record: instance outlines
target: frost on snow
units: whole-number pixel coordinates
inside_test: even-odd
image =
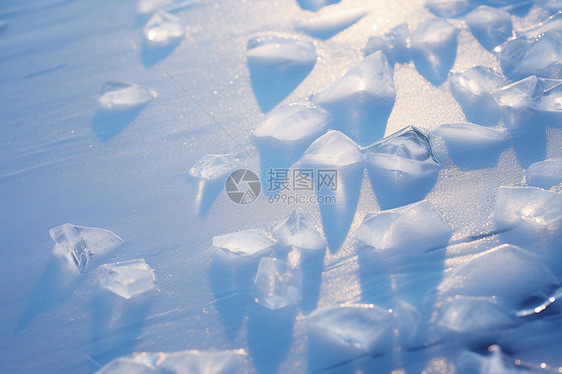
[[[80,272],[84,271],[92,256],[106,253],[114,249],[122,243],[122,239],[110,231],[104,229],[78,226],[67,223],[49,230],[49,234],[55,242],[55,246],[53,250],[55,254],[68,260],[68,263],[76,267]]]
[[[126,299],[133,297],[150,290],[154,288],[154,280],[155,282],[154,270],[146,263],[144,259],[133,260],[101,265],[98,269],[98,279],[102,287]]]

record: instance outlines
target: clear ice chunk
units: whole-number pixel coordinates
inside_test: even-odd
[[[102,89],[101,95],[98,100],[99,105],[102,110],[107,112],[120,111],[125,111],[140,108],[152,101],[157,95],[157,93],[145,87],[126,82],[117,82],[111,81],[106,83]]]
[[[374,355],[384,354],[393,348],[393,312],[373,305],[348,305],[344,306],[336,306],[318,310],[308,316],[308,329],[310,333],[315,335],[318,340],[328,345],[335,344],[344,349],[350,349],[359,353]]]
[[[298,3],[302,9],[306,10],[317,11],[322,8],[326,6],[336,4],[340,2],[342,0],[297,0]]]
[[[504,356],[499,346],[493,345],[487,349],[492,353],[487,356],[475,353],[471,351],[465,351],[459,356],[455,362],[456,372],[459,374],[518,374],[527,373],[527,370],[518,368],[513,364],[515,361]]]
[[[364,158],[359,146],[352,140],[339,131],[331,130],[314,141],[304,154],[299,163],[303,164],[321,166],[343,167],[350,166],[362,163]]]
[[[301,291],[302,287],[302,275],[300,270],[292,268],[286,263],[278,259],[267,257],[263,257],[260,261],[257,272],[254,279],[254,288],[255,302],[269,309],[274,310],[280,309],[290,305],[298,304],[302,297]]]
[[[432,134],[442,138],[454,163],[462,170],[469,170],[492,167],[498,163],[499,155],[510,145],[510,138],[508,133],[504,130],[485,127],[470,123],[455,123],[453,124],[443,124],[436,130]]]
[[[317,57],[315,47],[313,43],[300,37],[276,33],[268,33],[252,37],[247,44],[247,60],[254,93],[262,111],[268,112],[293,91],[314,67]]]
[[[322,39],[328,39],[338,33],[351,26],[365,16],[367,12],[361,9],[351,9],[353,10],[341,11],[311,18],[303,22],[300,22],[297,26],[298,29],[314,37]]]
[[[133,260],[101,265],[98,269],[98,279],[101,286],[122,297],[128,299],[155,288],[154,281],[155,281],[154,270],[146,263],[144,259]]]
[[[204,180],[214,180],[224,176],[233,171],[239,166],[239,161],[235,155],[231,154],[210,154],[203,157],[195,163],[193,167],[189,170],[190,175],[196,178]]]
[[[427,0],[426,5],[431,12],[440,17],[449,18],[453,18],[461,16],[465,14],[476,7],[478,2],[470,0]]]
[[[455,268],[441,284],[439,288],[446,296],[461,295],[479,297],[494,297],[506,310],[516,310],[533,300],[546,300],[560,286],[559,282],[537,255],[513,245],[505,244],[475,256],[467,262]]]
[[[180,374],[184,373],[209,374],[236,374],[241,372],[246,365],[247,357],[247,353],[243,350],[208,351],[190,350],[166,353],[164,352],[145,352],[133,353],[127,356],[119,357],[111,361],[96,372],[97,374],[146,373],[157,373]]]
[[[279,223],[273,231],[274,237],[278,240],[280,244],[306,250],[320,250],[325,249],[327,245],[324,239],[320,233],[316,228],[309,220],[301,210],[294,210],[286,219]]]
[[[512,80],[517,80],[532,75],[545,78],[562,79],[562,13],[558,13],[534,28],[527,31],[499,47],[500,51],[500,63],[503,73]]]
[[[250,230],[246,230],[224,235],[214,236],[212,240],[212,244],[214,247],[223,249],[234,254],[248,256],[253,256],[263,252],[267,249],[273,246],[276,242],[259,230],[252,229]]]
[[[367,214],[354,236],[358,244],[370,248],[383,256],[395,265],[402,265],[419,261],[429,251],[445,247],[452,232],[451,228],[435,205],[429,201],[425,200],[419,202],[394,209]]]
[[[143,29],[144,40],[147,46],[153,49],[161,49],[173,46],[180,42],[185,35],[186,31],[186,28],[182,20],[177,16],[164,11],[157,11],[149,20]]]
[[[409,61],[410,57],[409,45],[411,35],[407,24],[400,24],[392,29],[382,37],[377,36],[369,38],[369,39],[364,49],[364,54],[367,56],[379,50],[383,51],[391,64],[396,63],[394,62],[403,63]]]
[[[343,77],[328,88],[312,97],[310,101],[324,108],[333,116],[334,122],[340,129],[355,140],[367,143],[380,139],[384,134],[388,118],[393,108],[396,95],[394,83],[394,72],[383,52],[378,51],[366,57],[346,73]]]
[[[451,338],[455,340],[459,340],[474,344],[477,343],[483,345],[492,343],[499,335],[502,330],[516,326],[516,322],[510,312],[504,309],[498,301],[491,297],[454,296],[446,299],[443,303],[440,310],[438,320],[438,326],[448,332],[454,334]]]
[[[53,251],[56,255],[67,259],[69,263],[77,268],[80,272],[84,271],[92,256],[102,254],[111,251],[120,245],[124,241],[119,237],[108,230],[98,228],[84,227],[67,223],[49,230],[49,234],[55,242],[55,246]]]
[[[418,72],[434,85],[438,86],[446,80],[448,74],[454,63],[456,58],[458,30],[444,19],[440,18],[432,18],[421,23],[413,33],[411,40],[411,49],[414,62]]]
[[[562,158],[555,158],[535,163],[529,166],[526,171],[526,181],[528,185],[545,189],[549,189],[562,183]]]
[[[507,40],[513,33],[512,26],[511,15],[502,9],[494,8],[486,5],[482,5],[473,10],[466,16],[465,20],[472,33],[485,48],[490,51]]]
[[[440,165],[434,156],[428,136],[421,129],[411,126],[399,131],[373,144],[364,150],[367,163],[367,168],[375,194],[382,209],[392,208],[421,200],[435,184]]]
[[[168,6],[172,4],[172,0],[139,0],[138,7],[138,13],[142,15],[146,15],[151,14],[157,11],[158,10]]]
[[[483,125],[496,125],[500,118],[500,114],[498,105],[492,96],[492,91],[501,88],[507,84],[507,78],[490,68],[481,66],[476,66],[462,73],[451,73],[449,78],[451,93],[458,102],[463,110],[468,121]]]
[[[272,144],[281,143],[285,145],[286,149],[304,144],[309,145],[325,131],[327,127],[328,117],[327,113],[323,109],[308,103],[296,103],[282,106],[269,113],[261,123],[253,130],[252,135],[257,142],[266,142]]]

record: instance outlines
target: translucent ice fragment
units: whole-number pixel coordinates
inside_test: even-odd
[[[253,88],[257,99],[263,112],[267,112],[294,90],[313,68],[317,58],[315,46],[312,42],[294,36],[272,33],[252,37],[247,44],[247,59]]]
[[[521,79],[530,75],[535,75],[539,77],[562,79],[562,14],[558,13],[549,19],[506,43],[500,47],[500,63],[503,73],[508,77],[513,80]]]
[[[521,370],[514,365],[515,360],[506,358],[498,346],[494,345],[489,347],[491,354],[487,356],[478,354],[471,351],[465,351],[459,356],[455,362],[455,366],[458,374],[510,374],[527,373],[527,370]]]
[[[219,178],[235,170],[239,166],[239,162],[236,156],[232,154],[210,154],[203,157],[198,161],[195,164],[189,171],[190,175],[197,178],[205,180],[211,180]]]
[[[394,265],[405,264],[418,261],[429,251],[446,246],[452,232],[451,228],[435,205],[429,201],[424,200],[417,203],[394,209],[367,214],[355,234],[355,238],[360,245],[369,247],[391,261]]]
[[[138,10],[139,14],[145,15],[154,13],[155,12],[160,9],[172,4],[172,0],[139,0],[138,6]]]
[[[302,9],[307,10],[316,11],[323,7],[330,5],[339,3],[342,0],[297,0],[297,1]]]
[[[156,49],[168,48],[175,45],[180,42],[185,35],[185,26],[182,20],[178,16],[162,11],[157,11],[148,21],[142,30],[146,45],[151,48]]]
[[[393,107],[396,95],[392,68],[383,52],[378,51],[366,57],[351,69],[339,80],[330,87],[312,97],[311,101],[326,109],[334,118],[334,123],[343,131],[357,141],[361,141],[367,144],[381,138],[384,134],[386,123]]]
[[[141,352],[132,354],[114,359],[99,370],[97,374],[140,373],[168,373],[177,374],[186,373],[209,374],[235,374],[242,371],[246,363],[247,354],[244,350],[207,351],[187,350],[167,353],[161,352]]]
[[[411,126],[399,131],[369,146],[364,150],[367,163],[367,168],[375,194],[382,209],[388,209],[421,200],[434,185],[440,168],[439,162],[435,159],[428,136],[421,129]]]
[[[497,46],[504,42],[510,37],[512,36],[512,23],[510,14],[503,10],[484,5],[482,5],[470,12],[465,19],[472,33],[485,48],[491,51]]]
[[[340,132],[332,130],[317,139],[305,152],[298,165],[299,169],[315,171],[316,187],[316,193],[319,200],[325,202],[320,204],[320,210],[322,217],[324,233],[331,249],[335,250],[340,246],[347,234],[357,206],[363,173],[364,157],[358,145],[352,140]]]
[[[320,250],[326,248],[326,243],[323,237],[305,215],[301,210],[295,210],[286,219],[279,223],[273,231],[274,237],[277,238],[280,244],[306,250]]]
[[[497,299],[500,304],[509,310],[515,310],[533,300],[546,300],[561,285],[537,255],[513,245],[504,244],[478,255],[459,267],[455,268],[439,287],[446,295],[462,295],[480,297],[492,297]]]
[[[507,78],[490,68],[480,66],[476,66],[462,73],[451,73],[449,77],[451,92],[460,105],[464,112],[467,119],[472,122],[483,125],[495,125],[499,121],[500,113],[498,105],[491,94],[493,90],[503,87],[507,84]]]
[[[318,335],[323,338],[325,345],[334,344],[339,345],[342,350],[350,349],[360,353],[365,353],[373,355],[380,355],[392,349],[393,345],[392,340],[393,315],[390,310],[385,310],[376,306],[368,305],[346,305],[317,310],[308,317],[308,328],[311,334]]]
[[[157,93],[145,87],[130,83],[124,82],[116,82],[110,81],[105,84],[102,90],[101,95],[98,100],[99,105],[101,109],[108,112],[117,111],[125,111],[140,108],[154,99],[157,95]]]
[[[470,0],[427,0],[426,4],[429,10],[436,15],[441,17],[450,18],[454,18],[462,15],[468,12],[473,9],[477,6],[477,2]]]
[[[448,22],[441,18],[432,18],[421,23],[412,35],[411,42],[411,48],[414,62],[418,72],[434,85],[439,85],[445,81],[450,70],[453,65],[456,58],[458,30]]]
[[[516,322],[510,311],[504,309],[498,301],[490,297],[456,296],[447,299],[443,302],[439,315],[438,324],[440,327],[453,334],[452,339],[458,341],[462,341],[469,344],[487,345],[493,343],[497,338],[502,330],[515,326]]]
[[[267,308],[274,310],[298,303],[301,299],[302,279],[301,270],[293,268],[283,261],[273,258],[265,257],[260,260],[258,269],[254,279],[254,286],[255,302]]]
[[[406,63],[410,58],[409,43],[410,45],[410,33],[407,24],[400,24],[392,29],[382,37],[370,37],[364,49],[364,54],[369,55],[379,50],[383,51],[390,63],[398,62],[399,63]]]
[[[154,270],[146,263],[144,259],[133,260],[101,265],[98,269],[98,279],[101,286],[126,299],[128,299],[155,288],[154,281],[155,281]]]
[[[230,234],[226,234],[213,237],[212,244],[214,247],[221,248],[229,252],[239,255],[251,256],[256,255],[274,245],[275,241],[267,236],[259,230],[251,229],[253,230],[246,230],[237,232]]]
[[[557,273],[562,274],[562,262],[559,251],[562,245],[562,194],[554,191],[547,191],[533,187],[500,187],[497,192],[494,217],[498,228],[506,231],[503,235],[504,240],[508,242],[534,249],[549,265]]]
[[[528,185],[538,187],[545,189],[549,189],[562,183],[562,158],[555,158],[535,163],[529,166],[526,171],[526,181]]]
[[[93,255],[99,255],[110,251],[114,249],[122,243],[122,239],[110,231],[104,229],[78,226],[68,223],[62,225],[49,230],[49,234],[55,242],[55,246],[53,250],[55,254],[68,260],[69,264],[73,264],[81,272],[84,270],[88,262]]]
[[[456,165],[463,170],[468,170],[492,167],[496,165],[500,155],[510,145],[510,138],[508,133],[504,130],[485,127],[470,123],[455,123],[442,125],[432,133],[444,139],[449,154]]]
[[[349,27],[365,16],[367,12],[361,9],[351,9],[353,10],[341,11],[311,18],[306,21],[300,23],[297,28],[312,36],[323,39],[327,39]]]

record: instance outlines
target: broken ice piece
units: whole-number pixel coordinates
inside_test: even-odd
[[[510,140],[509,134],[505,131],[492,128],[485,127],[470,123],[442,124],[433,134],[441,137],[445,142],[449,154],[456,165],[463,170],[469,170],[492,167],[497,164],[500,154],[509,146]]]
[[[438,288],[447,296],[456,295],[462,295],[480,297],[493,297],[502,305],[509,310],[517,310],[532,300],[546,300],[552,295],[553,291],[560,287],[560,283],[554,276],[537,255],[513,245],[505,244],[475,256],[467,262],[454,269]]]
[[[387,265],[395,270],[395,266],[401,266],[415,262],[421,261],[427,252],[446,246],[452,232],[451,228],[435,205],[426,199],[419,202],[394,209],[367,214],[354,236],[356,241],[362,246],[368,247],[370,251],[374,251],[392,262]]]
[[[304,170],[312,170],[316,172],[315,178],[317,182],[316,187],[316,193],[320,203],[319,206],[322,218],[324,234],[332,250],[338,249],[346,236],[356,210],[362,180],[364,157],[358,145],[352,140],[337,130],[332,130],[318,138],[306,151],[298,164],[298,168]]]
[[[142,31],[144,36],[144,40],[147,46],[154,49],[160,49],[170,47],[180,42],[185,35],[185,26],[182,20],[177,16],[160,10],[149,19]]]
[[[507,85],[507,78],[490,68],[481,66],[476,66],[462,73],[456,73],[452,72],[449,77],[451,93],[458,102],[463,110],[468,121],[483,125],[496,125],[500,118],[500,113],[498,105],[492,96],[491,91]]]
[[[307,10],[316,11],[323,7],[330,5],[339,3],[342,0],[297,0],[297,1],[302,9]]]
[[[269,33],[250,38],[247,44],[247,60],[253,89],[259,104],[263,112],[267,112],[293,91],[314,67],[317,57],[315,47],[313,43],[295,36],[273,33]]]
[[[468,12],[476,7],[477,3],[476,1],[468,0],[427,0],[426,4],[429,10],[436,15],[441,17],[448,18],[454,18],[462,15]]]
[[[138,7],[138,13],[142,15],[152,14],[152,13],[169,5],[172,4],[172,0],[139,0]]]
[[[236,156],[232,154],[210,154],[206,155],[196,162],[189,172],[191,176],[204,180],[211,180],[219,178],[234,170],[239,166],[239,162]]]
[[[469,351],[465,351],[459,356],[455,362],[455,367],[458,374],[518,374],[527,373],[528,371],[524,369],[520,369],[513,364],[516,360],[505,358],[499,346],[493,345],[487,349],[492,353],[488,356],[482,355]]]
[[[434,85],[438,86],[446,80],[448,74],[454,63],[456,58],[458,30],[448,22],[441,18],[433,18],[422,22],[412,34],[411,43],[411,49],[414,62],[419,73]]]
[[[328,88],[312,97],[311,101],[327,110],[333,116],[334,122],[340,129],[356,141],[361,141],[367,144],[381,138],[384,134],[388,118],[394,105],[396,94],[392,69],[386,57],[382,51],[378,51],[366,57],[360,62],[349,70],[344,76]]]
[[[101,265],[98,269],[98,279],[101,286],[122,297],[128,299],[155,288],[154,281],[155,281],[154,270],[146,263],[144,259],[133,260]]]
[[[110,81],[105,84],[102,90],[101,95],[98,100],[99,105],[102,110],[110,112],[113,111],[126,111],[144,106],[151,101],[157,96],[157,93],[145,87],[126,82],[118,82]]]
[[[217,248],[221,248],[231,253],[239,255],[252,256],[260,253],[271,247],[275,244],[275,240],[271,239],[259,230],[252,229],[237,232],[230,234],[226,234],[212,237],[212,245]]]
[[[562,183],[562,158],[555,158],[535,163],[529,166],[526,171],[526,181],[528,185],[545,189],[549,189]]]
[[[287,306],[295,304],[301,300],[302,276],[300,270],[292,268],[286,263],[277,259],[268,257],[264,257],[260,261],[258,269],[254,279],[254,286],[255,302],[267,308],[274,310],[283,308]]]
[[[325,15],[318,16],[314,18],[310,18],[306,21],[299,23],[297,28],[310,35],[322,39],[327,39],[342,31],[355,23],[365,16],[367,12],[361,9],[351,9],[353,10],[341,11]]]
[[[315,345],[325,346],[327,353],[330,346],[342,354],[355,352],[356,357],[362,354],[378,355],[386,353],[393,348],[393,314],[389,311],[373,305],[351,305],[330,307],[313,312],[308,318],[308,328]]]
[[[490,51],[505,41],[512,36],[512,23],[510,14],[503,10],[484,5],[482,5],[470,12],[465,19],[472,33],[485,48]]]
[[[410,45],[410,33],[407,24],[400,24],[392,29],[382,37],[370,37],[364,49],[364,54],[367,56],[379,50],[383,51],[391,64],[396,62],[401,63],[407,62],[410,58],[409,43]]]
[[[305,215],[301,210],[295,210],[273,230],[273,235],[279,240],[280,244],[287,246],[292,246],[296,248],[308,250],[318,250],[325,249],[326,243],[323,237]]]
[[[110,231],[104,229],[78,226],[67,223],[49,230],[49,234],[55,242],[55,246],[53,251],[56,255],[67,259],[69,264],[73,264],[81,273],[85,270],[87,264],[93,255],[97,255],[105,253],[117,247],[122,243],[122,239]]]
[[[535,75],[539,77],[561,79],[562,77],[562,14],[558,13],[541,23],[532,29],[526,31],[516,38],[510,40],[498,48],[500,49],[500,63],[503,73],[512,80],[517,80],[531,75]]]
[[[435,184],[440,166],[433,153],[428,136],[421,130],[413,126],[409,126],[367,147],[364,151],[371,183],[381,209],[388,209],[408,204],[423,199]]]
[[[206,351],[192,350],[169,352],[145,352],[133,353],[127,356],[119,357],[111,361],[99,370],[97,374],[145,373],[163,372],[176,374],[187,373],[214,374],[233,374],[241,372],[246,362],[247,353],[243,350]]]
[[[484,297],[462,296],[457,295],[446,299],[442,304],[438,321],[438,326],[455,335],[450,338],[456,341],[463,341],[469,344],[480,345],[487,345],[493,343],[497,338],[502,330],[516,326],[516,322],[510,311],[504,309],[498,301],[491,297]]]
[[[301,157],[306,148],[326,130],[328,122],[328,115],[325,110],[309,103],[297,103],[279,107],[268,114],[262,123],[255,128],[252,133],[252,141],[258,146],[263,180],[267,179],[268,172],[274,169],[287,169]]]

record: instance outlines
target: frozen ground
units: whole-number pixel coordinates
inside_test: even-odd
[[[562,293],[562,210],[561,27],[560,1],[428,1],[294,0],[140,1],[4,0],[0,6],[0,236],[2,240],[0,282],[0,372],[68,373],[87,372],[317,373],[402,372],[453,373],[562,372]],[[265,191],[268,167],[287,168],[294,164],[302,168],[338,170],[338,188],[321,193],[307,192],[297,205]],[[234,204],[222,190],[228,173],[243,166],[261,176],[262,193],[250,204]],[[239,176],[252,187],[251,174],[239,174],[227,182],[236,184]],[[314,204],[315,198],[336,198],[336,204]],[[239,197],[241,201],[253,200],[252,194]]]

